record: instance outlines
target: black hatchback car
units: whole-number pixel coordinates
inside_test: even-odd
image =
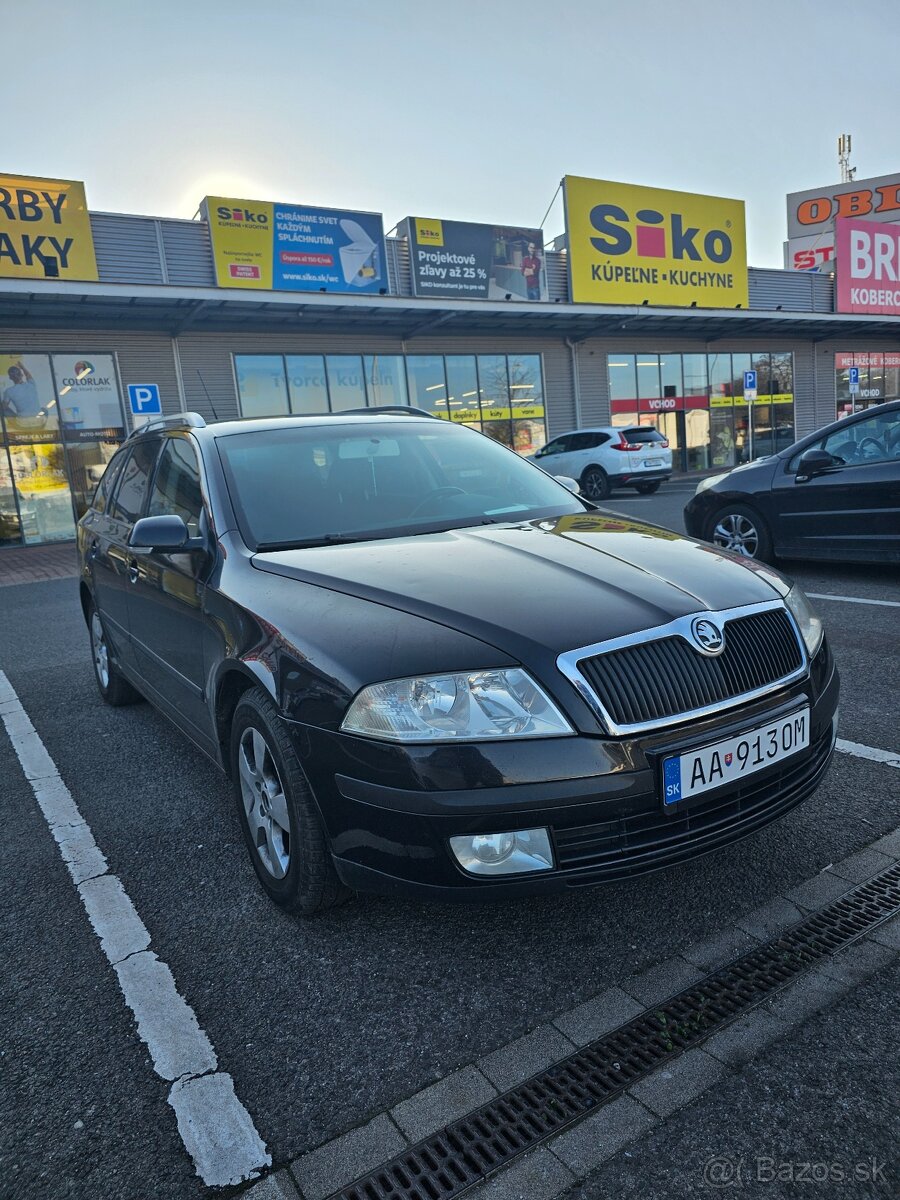
[[[839,681],[821,625],[800,590],[769,569],[668,532],[600,511],[509,450],[477,432],[424,414],[373,411],[207,424],[190,414],[146,425],[114,456],[78,529],[82,601],[100,693],[112,705],[148,697],[231,776],[240,819],[257,875],[276,903],[307,914],[335,902],[350,889],[462,898],[556,891],[639,874],[719,847],[762,827],[812,794],[826,770],[835,739]]]
[[[825,560],[900,562],[900,401],[892,401],[836,421],[776,455],[762,458],[720,475],[705,478],[684,510],[685,525],[689,533],[739,554],[770,561],[777,556]]]

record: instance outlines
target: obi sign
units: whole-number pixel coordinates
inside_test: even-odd
[[[564,179],[571,297],[575,303],[717,307],[748,306],[744,203],[739,201],[569,176]]]
[[[880,224],[873,221],[849,218],[836,221],[837,308],[838,312],[888,315],[900,315],[900,226]]]
[[[0,277],[48,279],[97,280],[98,275],[83,182],[0,175]]]

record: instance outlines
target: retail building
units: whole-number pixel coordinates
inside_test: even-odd
[[[369,288],[286,290],[250,265],[235,270],[224,287],[208,219],[190,221],[90,212],[96,278],[71,279],[48,253],[42,277],[8,277],[0,238],[0,546],[69,539],[105,464],[135,420],[128,387],[158,389],[163,412],[195,410],[209,419],[287,412],[312,413],[386,404],[411,404],[477,427],[525,453],[566,430],[599,424],[654,423],[670,440],[677,470],[694,471],[726,466],[785,447],[847,407],[900,397],[900,316],[835,313],[835,280],[829,275],[749,268],[746,305],[719,308],[651,303],[573,303],[566,251],[535,248],[530,231],[492,230],[489,252],[498,264],[478,298],[425,293],[413,234],[378,240],[353,220],[341,262]],[[756,399],[743,395],[744,371],[757,370]],[[849,395],[850,369],[859,367],[859,391]]]

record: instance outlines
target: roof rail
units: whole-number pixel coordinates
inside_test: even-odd
[[[206,422],[202,416],[194,412],[182,412],[164,416],[154,417],[144,424],[133,429],[128,436],[130,438],[142,433],[170,429],[195,428],[206,428]]]
[[[370,407],[345,410],[329,415],[351,415],[379,414],[402,415],[438,419],[435,414],[414,406],[368,406]]]

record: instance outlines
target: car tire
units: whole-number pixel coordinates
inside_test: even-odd
[[[301,765],[273,702],[262,690],[254,688],[244,693],[236,706],[231,727],[230,758],[234,793],[241,825],[256,874],[264,890],[277,905],[290,912],[306,916],[329,909],[347,899],[351,892],[338,879],[316,805]]]
[[[585,469],[579,481],[582,492],[586,499],[593,502],[607,499],[612,492],[607,474],[600,466],[592,465]]]
[[[113,663],[110,656],[107,636],[100,616],[95,604],[91,600],[87,613],[87,618],[95,680],[102,699],[107,704],[116,707],[142,702],[143,697],[124,677]]]
[[[758,512],[747,506],[736,504],[727,504],[711,515],[707,524],[706,540],[723,549],[751,558],[770,563],[773,558],[772,540],[768,528]]]
[[[654,481],[652,482],[640,483],[636,485],[636,491],[642,495],[648,495],[653,494],[659,490],[662,481]]]

